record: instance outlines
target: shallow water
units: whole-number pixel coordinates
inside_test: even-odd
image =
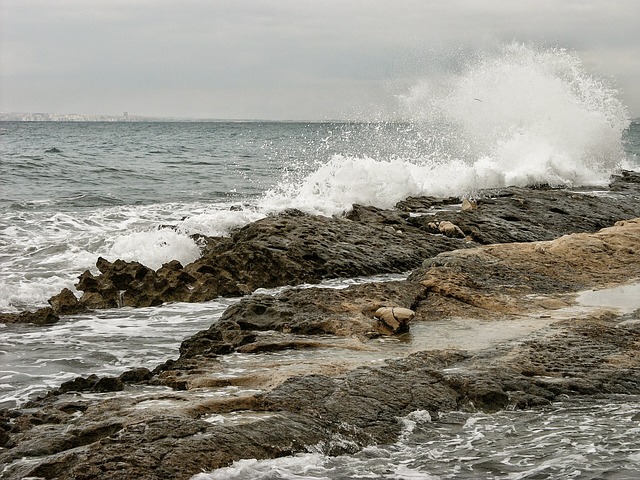
[[[595,290],[590,290],[582,292],[577,296],[577,301],[580,305],[590,307],[598,307],[614,309],[622,313],[630,313],[636,310],[640,309],[640,282],[638,282],[607,289]]]
[[[128,308],[104,310],[89,314],[61,318],[59,322],[50,326],[20,325],[0,325],[0,407],[14,406],[78,376],[86,376],[93,373],[100,375],[118,375],[129,368],[144,367],[151,369],[171,358],[177,358],[179,345],[183,339],[210,326],[235,299],[226,299],[200,304],[188,304],[180,303],[165,305],[159,308],[139,309]]]
[[[124,308],[100,310],[87,314],[62,317],[58,323],[47,326],[23,324],[5,325],[0,323],[0,408],[14,406],[60,385],[64,381],[94,373],[100,375],[118,375],[129,368],[142,367],[152,369],[170,359],[178,358],[178,348],[183,340],[215,323],[226,309],[239,298],[221,298],[214,301],[199,303],[175,303],[149,308]],[[382,275],[380,276],[329,280],[319,285],[328,288],[342,288],[369,281],[403,280],[403,275]],[[237,375],[247,369],[242,364],[256,356],[231,355],[225,362],[225,375]],[[294,364],[300,362],[298,358],[289,359],[276,354],[277,363],[284,361]],[[258,293],[277,293],[281,289],[261,289]],[[262,367],[259,360],[253,367],[257,371]],[[318,285],[301,285],[307,288]]]

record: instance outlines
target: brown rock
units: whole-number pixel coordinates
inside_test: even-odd
[[[415,312],[409,309],[400,307],[381,307],[375,311],[375,317],[380,320],[381,323],[394,334],[409,331],[409,322],[415,317]]]
[[[461,211],[464,212],[475,210],[477,209],[477,202],[474,200],[470,200],[464,197],[462,203],[461,207]]]
[[[54,313],[53,309],[49,307],[45,307],[33,312],[27,311],[19,313],[0,313],[0,323],[31,323],[39,325],[46,325],[56,323],[59,321],[59,317]]]
[[[77,298],[71,290],[64,288],[61,293],[50,298],[48,302],[51,306],[55,314],[60,315],[68,315],[80,313],[86,311],[87,309],[85,305],[80,304]]]
[[[458,226],[453,223],[449,221],[443,221],[438,224],[438,230],[442,233],[449,237],[465,238],[465,234]]]

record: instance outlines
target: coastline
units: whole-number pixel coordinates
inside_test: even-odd
[[[169,264],[156,272],[133,262],[99,262],[100,276],[81,275],[82,297],[52,303],[52,315],[69,315],[76,309],[152,305],[168,301],[205,301],[221,295],[247,295],[259,288],[313,282],[332,277],[413,271],[407,280],[360,285],[341,290],[291,287],[275,295],[252,294],[227,310],[216,324],[184,341],[178,357],[150,371],[132,370],[117,378],[80,378],[27,405],[1,412],[0,461],[8,478],[184,478],[246,458],[270,458],[303,451],[313,444],[331,456],[394,440],[401,430],[396,418],[417,410],[437,411],[478,409],[483,411],[540,406],[564,395],[640,394],[639,306],[627,312],[578,305],[577,292],[633,283],[640,279],[640,174],[628,172],[614,180],[606,196],[559,189],[510,188],[486,193],[464,212],[456,199],[412,198],[389,210],[356,206],[343,217],[316,217],[291,211],[253,223],[226,239],[212,237],[202,258],[187,266]],[[474,325],[466,338],[430,347],[425,343],[436,323]],[[375,315],[380,307],[406,308],[416,315],[396,329]],[[236,376],[226,371],[225,357],[238,353],[249,356],[257,373]],[[268,356],[274,352],[299,353],[279,363]],[[509,325],[513,334],[496,334],[501,325]],[[235,394],[215,395],[224,388],[236,388]],[[317,352],[337,351],[328,361]]]

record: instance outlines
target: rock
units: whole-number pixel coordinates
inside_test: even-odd
[[[407,308],[397,307],[382,307],[376,310],[375,315],[384,325],[388,329],[395,334],[405,332],[409,330],[409,322],[415,317],[415,312]]]
[[[466,198],[463,198],[461,207],[461,211],[464,212],[475,210],[477,209],[477,202],[474,200],[470,200]]]
[[[464,232],[456,225],[449,221],[443,221],[438,224],[438,230],[442,233],[449,237],[465,238]]]
[[[78,377],[70,381],[64,382],[55,393],[58,394],[70,392],[94,392],[98,393],[118,391],[123,390],[124,386],[123,382],[120,378],[114,377],[99,377],[96,375],[91,375],[85,378],[83,377]]]
[[[206,301],[221,296],[241,296],[261,287],[273,287],[290,284],[315,283],[324,278],[342,277],[406,271],[420,264],[422,258],[463,245],[459,240],[429,235],[425,242],[425,232],[406,224],[408,213],[386,211],[373,208],[355,206],[350,218],[361,218],[362,222],[345,218],[331,218],[307,215],[297,211],[290,211],[262,219],[237,231],[230,240],[212,242],[205,250],[201,258],[184,267],[177,262],[165,265],[156,272],[137,262],[109,261],[99,257],[96,265],[102,274],[95,276],[88,271],[80,276],[75,288],[84,292],[79,303],[88,308],[115,308],[119,306],[145,307],[172,301]],[[393,227],[404,222],[401,236],[396,234],[400,230]]]
[[[440,208],[459,203],[459,197],[451,197],[443,198],[428,196],[424,196],[416,197],[410,196],[394,205],[396,209],[405,212],[431,212],[436,207]]]
[[[623,170],[618,174],[613,176],[610,185],[610,190],[618,192],[635,192],[640,181],[640,172],[634,171]]]
[[[141,368],[136,368],[123,372],[118,378],[124,383],[142,383],[147,381],[151,379],[153,375],[150,370],[146,368],[140,367]]]
[[[434,232],[432,224],[444,221],[449,221],[456,225],[476,243],[487,244],[550,240],[566,234],[580,232],[593,232],[606,227],[623,218],[634,218],[640,216],[640,185],[633,181],[640,176],[632,171],[613,178],[611,185],[612,195],[608,198],[592,195],[587,191],[580,193],[573,192],[562,189],[536,189],[513,187],[496,190],[487,190],[479,192],[476,200],[478,209],[461,212],[449,211],[436,212],[432,215],[423,215],[411,216],[407,222],[428,232]],[[416,211],[430,212],[430,209],[419,209],[415,204],[411,207]],[[616,198],[614,192],[618,192],[625,198]],[[401,202],[397,207],[405,207]]]
[[[405,344],[393,352],[388,341],[374,364],[366,354],[361,364],[323,373],[299,369],[287,370],[290,364],[274,368],[260,352],[283,348],[332,348],[325,337],[359,339],[361,348],[372,348],[374,343],[354,332],[364,331],[376,315],[384,316],[391,307],[396,319],[403,308],[416,312],[412,322],[435,319],[444,322],[455,316],[471,324],[484,311],[484,333],[500,330],[502,319],[518,319],[536,323],[535,313],[542,307],[541,295],[566,294],[640,277],[640,219],[622,222],[593,234],[574,234],[543,243],[543,250],[532,244],[490,245],[439,254],[431,258],[406,281],[374,283],[339,290],[324,288],[292,288],[275,295],[252,295],[229,308],[218,322],[182,343],[180,358],[156,369],[150,383],[174,387],[177,391],[113,396],[77,396],[71,392],[115,389],[119,382],[94,376],[72,380],[63,392],[30,402],[22,408],[0,411],[0,462],[4,478],[9,480],[32,477],[67,479],[125,479],[190,478],[198,473],[219,468],[244,458],[274,458],[308,451],[309,445],[326,456],[353,453],[369,445],[395,443],[402,432],[401,418],[421,409],[437,421],[438,413],[452,410],[485,411],[541,405],[575,395],[640,394],[640,328],[626,317],[610,313],[581,314],[577,309],[570,317],[500,344],[470,352],[458,350],[428,350],[409,353]],[[257,394],[249,376],[229,378],[218,355],[242,349],[252,353],[266,376],[277,380],[262,383]],[[216,387],[235,385],[250,392],[243,395],[217,395]],[[206,420],[230,413],[240,421],[217,423]],[[147,381],[147,370],[128,376],[132,381]]]
[[[10,411],[0,411],[0,462],[4,479],[36,477],[67,479],[109,478],[128,479],[185,478],[247,458],[273,458],[307,451],[310,444],[324,454],[336,455],[379,443],[395,443],[402,428],[397,418],[422,409],[436,418],[437,412],[458,409],[491,411],[540,405],[572,395],[640,394],[639,327],[610,313],[559,321],[520,339],[469,353],[457,350],[428,350],[408,354],[407,343],[430,323],[414,327],[419,321],[457,319],[489,323],[486,329],[499,330],[503,319],[525,318],[539,321],[538,313],[570,302],[568,293],[640,277],[640,221],[639,178],[636,174],[624,173],[612,181],[610,196],[600,197],[558,189],[508,188],[480,193],[476,209],[456,212],[458,199],[409,198],[392,211],[357,205],[343,217],[327,218],[290,211],[261,220],[234,232],[231,238],[202,237],[203,257],[188,265],[170,261],[156,272],[136,262],[98,260],[99,276],[86,272],[80,276],[81,306],[146,306],[174,300],[196,301],[251,292],[257,288],[318,281],[326,278],[414,270],[407,281],[374,283],[339,290],[290,288],[276,295],[252,295],[231,306],[215,324],[182,342],[179,357],[153,370],[133,369],[116,378],[91,376],[64,383],[57,392]],[[306,347],[305,357],[329,348],[372,349],[381,343],[380,362],[356,365],[340,357],[340,368],[270,365],[253,377],[226,375],[224,355],[243,351],[260,363],[271,356],[263,353]],[[137,395],[78,395],[74,392],[109,392],[121,390],[125,383],[142,383],[175,388]],[[415,313],[410,334],[390,340],[370,340],[403,329],[398,313],[403,308]],[[206,421],[207,417],[231,412],[249,417],[239,424],[217,424]],[[236,386],[253,393],[220,397],[214,388]],[[450,221],[455,238],[440,235],[439,227]],[[67,293],[52,303],[74,304]],[[397,358],[385,358],[398,343]],[[459,232],[465,232],[474,242],[464,241]]]
[[[296,210],[289,210],[257,221],[233,232],[230,238],[198,236],[198,240],[204,247],[201,258],[184,267],[177,262],[170,262],[156,272],[137,262],[109,261],[100,257],[96,265],[101,273],[95,276],[88,271],[82,274],[76,287],[84,293],[78,302],[86,308],[114,308],[120,306],[148,307],[171,301],[201,302],[224,296],[242,296],[257,289],[316,282],[330,278],[405,272],[419,266],[424,259],[445,251],[485,244],[548,240],[573,232],[594,232],[620,219],[640,217],[640,185],[635,172],[623,172],[612,180],[610,196],[598,196],[547,187],[534,189],[514,187],[478,192],[477,201],[463,200],[464,212],[454,211],[459,198],[411,197],[397,204],[395,210],[356,205],[342,217],[327,217],[308,215]],[[624,196],[624,202],[615,197],[615,191]]]
[[[0,323],[32,323],[38,325],[48,325],[56,323],[59,321],[59,317],[54,313],[53,309],[49,307],[44,307],[33,312],[27,311],[19,313],[0,313]]]
[[[254,343],[264,341],[262,332],[279,332],[295,335],[314,335],[357,336],[386,335],[406,331],[408,320],[407,316],[408,308],[423,300],[426,289],[422,284],[410,282],[382,282],[355,286],[339,290],[323,288],[290,288],[275,296],[255,294],[240,301],[226,310],[218,321],[207,330],[199,332],[183,342],[180,348],[180,362],[187,362],[199,356],[208,356],[226,354],[241,349],[246,352],[251,351]],[[401,324],[394,328],[379,325],[373,318],[376,311],[385,305],[392,305]],[[291,348],[297,348],[297,341],[284,336],[280,341],[285,347],[279,348],[271,336],[266,340],[272,350]]]
[[[84,272],[75,287],[84,292],[79,302],[83,306],[89,308],[115,308],[123,306],[144,307],[160,305],[165,302],[176,301],[188,301],[191,294],[191,286],[197,279],[185,272],[180,262],[174,261],[164,264],[157,272],[137,262],[126,262],[119,259],[112,263],[103,258],[99,258],[95,266],[101,271],[101,275],[95,276],[88,271]]]
[[[84,305],[80,304],[77,298],[71,290],[64,288],[61,293],[50,298],[48,301],[53,311],[57,315],[70,315],[84,312],[88,309]]]

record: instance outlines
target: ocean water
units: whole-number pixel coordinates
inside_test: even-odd
[[[355,203],[389,207],[409,195],[469,195],[481,188],[542,183],[573,186],[606,184],[610,175],[622,168],[640,169],[640,121],[631,121],[613,86],[583,69],[580,59],[570,52],[511,44],[496,52],[480,54],[462,62],[442,81],[422,80],[398,96],[398,120],[362,122],[305,122],[0,123],[0,312],[13,312],[45,306],[49,297],[73,285],[84,269],[95,271],[96,258],[137,260],[155,269],[175,258],[185,264],[199,257],[200,247],[191,234],[222,235],[268,214],[292,207],[323,215],[339,214]],[[118,309],[65,318],[54,326],[0,325],[0,406],[14,406],[71,378],[92,373],[117,374],[133,366],[153,367],[176,354],[182,339],[210,325],[235,298],[196,305],[176,304],[150,309]],[[411,466],[404,459],[389,471],[365,473],[361,478],[425,478],[420,466]],[[317,453],[313,457],[289,461],[318,465],[319,470],[339,468]],[[291,472],[278,476],[272,472],[260,478],[308,478]],[[363,279],[343,279],[330,286],[344,286]],[[485,421],[509,424],[508,417],[490,417]],[[454,452],[439,446],[447,463]],[[607,405],[593,404],[594,411]]]

